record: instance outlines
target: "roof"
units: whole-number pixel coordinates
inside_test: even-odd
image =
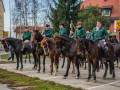
[[[3,7],[5,13],[4,3],[3,5],[3,0],[1,0]]]
[[[98,6],[102,8],[109,8],[110,9],[111,8],[112,9],[111,16],[112,17],[119,17],[119,7],[118,9],[119,5],[119,0],[87,0],[83,1],[83,3],[81,5],[80,11],[82,8],[85,8],[91,5],[94,6]]]
[[[20,26],[16,27],[16,29],[14,31],[14,32],[19,33],[20,33]],[[28,28],[32,33],[33,31],[34,29],[35,31],[35,27],[31,26],[29,26]],[[41,32],[42,32],[44,28],[42,27],[37,27],[36,29],[40,31]],[[25,29],[25,27],[23,26],[21,26],[21,33],[23,33]]]

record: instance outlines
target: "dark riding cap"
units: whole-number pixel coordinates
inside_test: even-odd
[[[46,24],[45,28],[46,27],[50,27],[50,25]]]
[[[82,25],[82,22],[78,22],[77,25]]]
[[[61,25],[65,26],[64,25],[63,23],[59,23],[59,27]]]
[[[26,29],[28,29],[27,25],[25,28]]]

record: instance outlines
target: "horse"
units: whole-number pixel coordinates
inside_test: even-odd
[[[76,79],[78,79],[80,75],[79,67],[79,63],[76,55],[77,51],[76,42],[75,40],[66,36],[55,36],[54,40],[55,42],[55,47],[58,52],[63,54],[63,55],[67,57],[67,68],[66,72],[63,77],[63,79],[67,79],[66,78],[68,75],[69,70],[71,62],[72,60],[74,63],[74,60],[77,68],[77,74]]]
[[[92,63],[93,70],[92,72],[94,77],[92,78],[94,78],[94,82],[96,82],[96,69],[99,70],[99,61],[102,57],[101,52],[100,48],[101,50],[101,47],[99,47],[98,43],[95,41],[81,38],[80,40],[77,40],[77,54],[81,55],[83,50],[84,50],[88,53],[86,55],[87,59],[89,71],[88,78],[87,82],[88,81],[90,81],[91,77],[91,65]],[[105,48],[109,49],[105,52],[104,58],[108,61],[104,62],[105,67],[105,71],[103,77],[103,79],[105,79],[107,74],[108,64],[109,61],[110,70],[110,74],[114,73],[113,74],[112,78],[114,79],[115,77],[114,62],[114,49],[112,44],[110,43],[106,43]]]
[[[16,70],[18,70],[19,66],[19,60],[20,58],[21,66],[20,70],[23,70],[23,64],[22,59],[22,55],[26,55],[26,52],[28,54],[32,53],[34,57],[34,61],[36,62],[36,56],[35,51],[36,53],[36,47],[35,49],[36,45],[37,44],[33,43],[26,44],[25,48],[22,52],[21,48],[22,50],[22,44],[23,46],[22,41],[23,40],[12,38],[8,38],[1,40],[1,42],[3,45],[6,52],[10,51],[9,50],[9,46],[10,44],[13,48],[17,59],[17,65]],[[35,62],[33,69],[34,68],[37,66]]]
[[[51,66],[50,75],[52,75],[53,69],[53,62],[55,67],[55,71],[54,75],[58,75],[57,74],[59,63],[59,58],[61,53],[58,52],[55,47],[55,43],[53,38],[49,38],[45,37],[41,42],[41,47],[43,47],[45,54],[48,55],[48,53],[51,60]],[[73,64],[73,69],[72,74],[76,73],[75,72],[75,66],[74,62],[72,62]],[[64,66],[64,62],[65,62],[63,59],[63,65],[61,66]],[[66,57],[64,56],[63,56],[64,58]]]
[[[120,67],[119,65],[120,59],[120,44],[116,38],[114,37],[112,37],[112,39],[111,37],[109,41],[111,41],[109,42],[113,44],[115,51],[115,55],[114,60],[117,61],[117,65],[115,66]]]
[[[35,41],[37,45],[36,48],[36,53],[37,59],[39,64],[38,71],[40,74],[41,64],[40,56],[43,56],[43,73],[45,73],[45,59],[46,55],[44,53],[43,47],[42,49],[40,42],[43,40],[43,37],[39,31],[37,30],[33,30],[33,41]]]

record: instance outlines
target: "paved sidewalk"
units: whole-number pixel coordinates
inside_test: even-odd
[[[37,73],[37,71],[36,70],[32,70],[33,64],[27,63],[28,64],[24,64],[24,68],[23,71],[15,70],[16,66],[16,63],[12,64],[2,64],[1,63],[0,68],[6,69],[10,71],[23,74],[28,76],[35,77],[39,77],[40,79],[53,81],[57,83],[60,83],[66,85],[70,85],[74,87],[81,87],[86,90],[120,90],[120,70],[119,68],[115,68],[116,74],[116,78],[115,80],[111,80],[111,77],[113,76],[109,75],[109,71],[108,69],[108,74],[106,80],[103,80],[102,78],[104,71],[104,69],[101,69],[100,72],[97,72],[97,83],[93,83],[92,79],[90,82],[86,82],[88,75],[88,70],[84,70],[84,68],[80,68],[80,70],[81,74],[80,79],[75,79],[76,74],[71,74],[72,68],[72,64],[71,66],[68,78],[66,79],[62,79],[64,74],[65,74],[66,68],[66,63],[68,62],[65,62],[65,66],[62,70],[60,66],[62,65],[62,60],[60,61],[59,72],[58,71],[57,76],[51,75],[49,75],[50,69],[50,61],[48,58],[46,61],[46,72],[44,75],[41,70],[41,73]],[[41,67],[42,69],[42,66]]]

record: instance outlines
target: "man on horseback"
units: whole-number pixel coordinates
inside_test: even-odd
[[[109,35],[107,31],[103,26],[102,28],[102,24],[101,21],[97,21],[97,25],[93,30],[91,35],[91,39],[94,40],[96,40],[101,47],[102,49],[103,56],[104,58],[104,54],[106,50],[104,46],[106,40],[108,39]]]
[[[75,38],[74,31],[72,30],[70,30],[69,38],[73,38],[74,39]]]
[[[22,39],[24,43],[23,42],[22,52],[24,50],[25,44],[29,43],[31,39],[31,33],[28,28],[29,27],[26,27],[22,37]]]
[[[75,37],[85,38],[86,36],[86,30],[82,27],[82,23],[80,22],[77,23],[77,28],[75,33]]]
[[[47,28],[43,31],[42,36],[50,38],[53,38],[53,31],[51,27],[50,29],[50,25],[46,24],[45,28],[46,27]]]
[[[60,23],[59,26],[60,30],[59,31],[59,35],[66,36],[67,36],[67,33],[65,27],[64,29],[64,24]]]

